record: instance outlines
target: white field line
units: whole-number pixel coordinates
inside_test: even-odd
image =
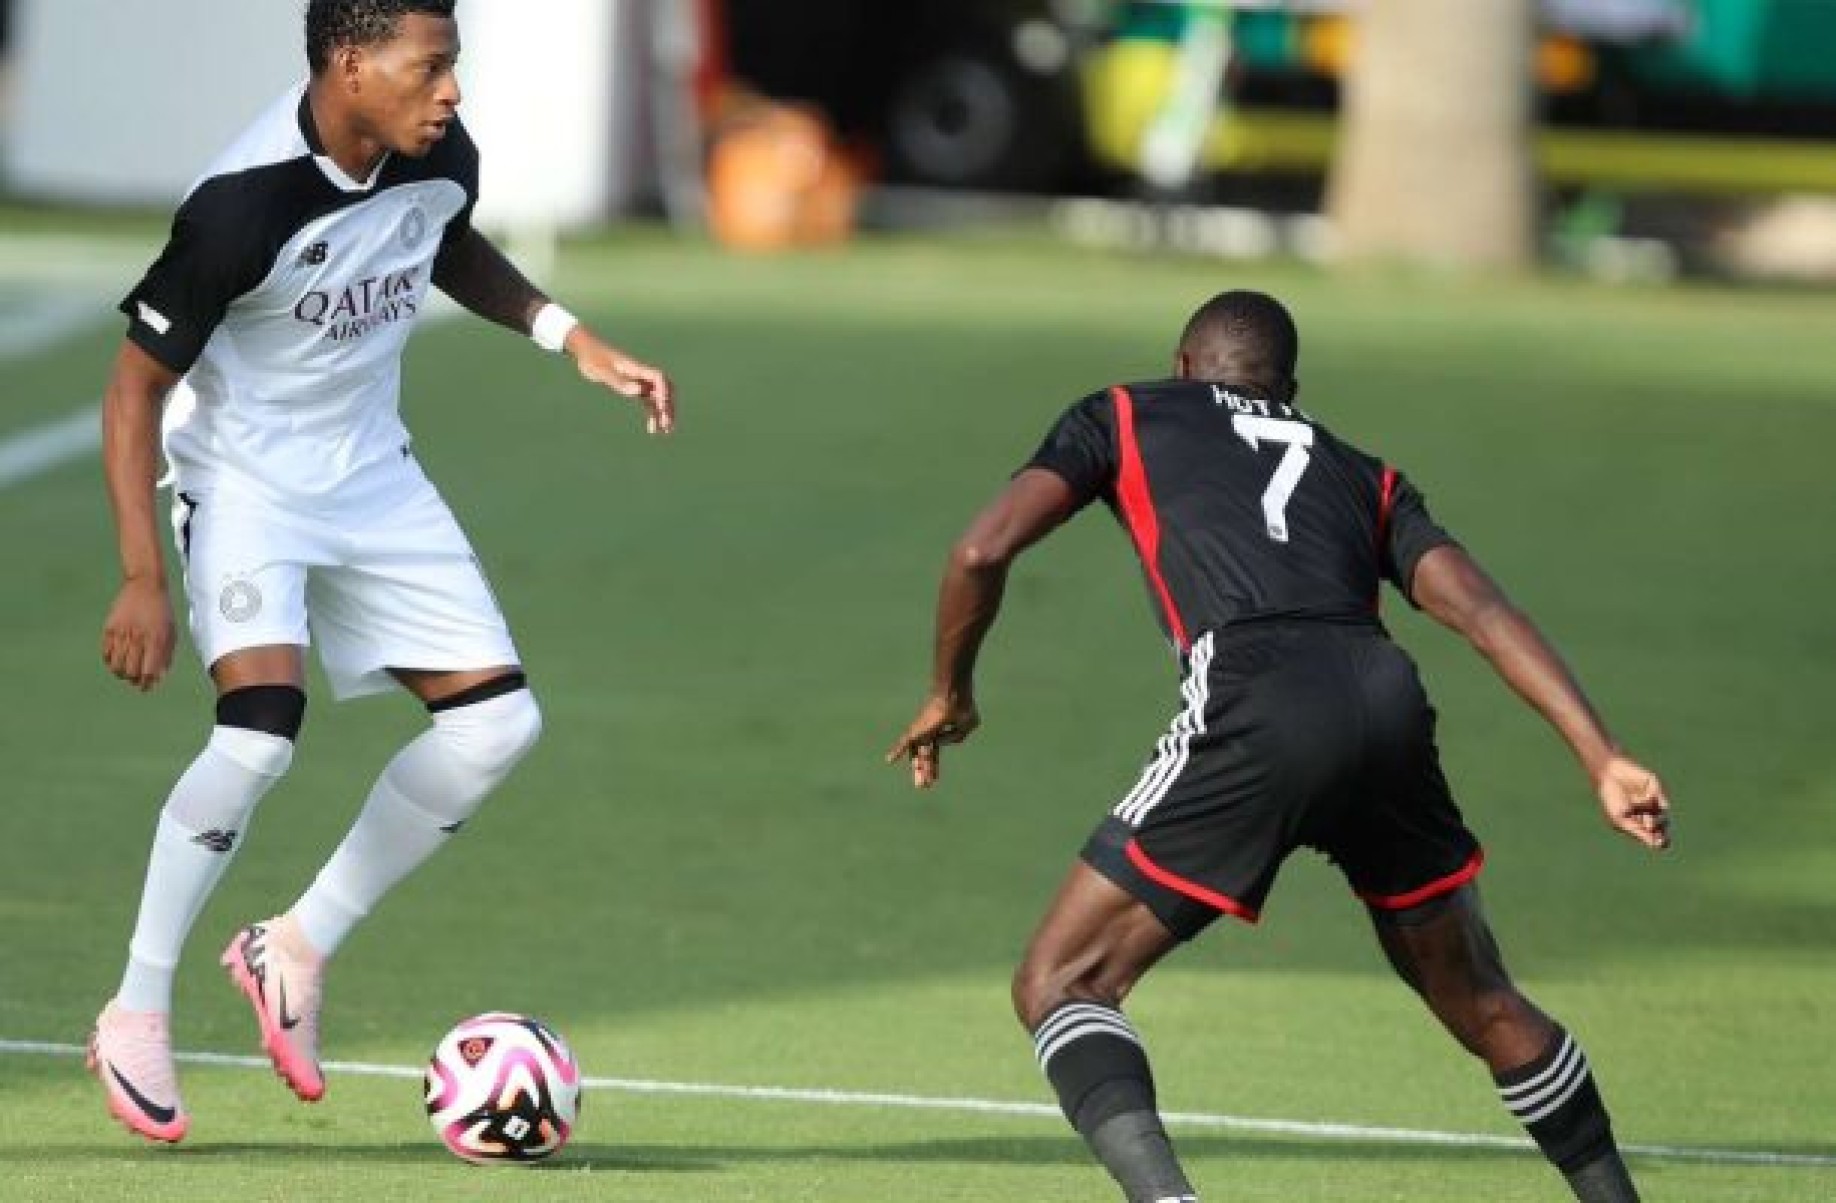
[[[587,1076],[582,1081],[591,1089],[634,1094],[693,1096],[745,1101],[783,1102],[838,1106],[916,1109],[1059,1119],[1059,1108],[1048,1104],[974,1098],[800,1088],[661,1081]],[[1272,1119],[1189,1112],[1166,1112],[1163,1118],[1174,1127],[1217,1129],[1341,1141],[1461,1148],[1492,1148],[1531,1152],[1533,1145],[1526,1138],[1339,1123]],[[1623,1151],[1640,1157],[1719,1164],[1806,1168],[1836,1168],[1836,1155],[1828,1155],[1625,1143]],[[327,1061],[322,1068],[333,1074],[419,1080],[423,1075],[420,1067],[367,1062]],[[0,1039],[0,1055],[62,1057],[82,1057],[85,1048],[76,1044]],[[180,1052],[176,1058],[183,1063],[267,1071],[271,1064],[263,1057],[206,1052]]]
[[[92,404],[65,417],[0,439],[0,490],[25,483],[95,453],[101,446],[99,406]],[[457,316],[464,311],[437,293],[428,321],[445,321]],[[24,350],[11,351],[0,334],[0,360],[10,353],[23,354]],[[88,312],[89,318],[94,316],[93,306]]]
[[[100,406],[92,404],[65,417],[0,440],[0,490],[26,482],[94,453],[101,445]]]
[[[99,409],[92,405],[62,418],[0,439],[0,490],[27,481],[94,453],[100,446]],[[86,296],[54,295],[40,299],[17,313],[8,309],[0,326],[0,360],[27,356],[52,346],[97,322],[108,310],[108,305]]]
[[[51,295],[36,300],[16,312],[10,307],[4,310],[4,322],[0,324],[0,359],[22,357],[53,346],[74,334],[97,323],[110,309],[106,304],[86,296]]]

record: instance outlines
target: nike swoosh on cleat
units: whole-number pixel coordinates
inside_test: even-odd
[[[170,1124],[176,1116],[176,1108],[157,1106],[140,1093],[112,1064],[107,1064],[110,1074],[122,1089],[147,1116],[160,1124]]]
[[[278,998],[279,1022],[282,1028],[286,1030],[293,1030],[300,1022],[297,1016],[290,1015],[288,1008],[284,979],[277,983],[276,991]]]

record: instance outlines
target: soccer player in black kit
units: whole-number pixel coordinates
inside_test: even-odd
[[[1214,297],[1192,316],[1179,343],[1173,380],[1108,389],[1070,407],[1032,458],[956,543],[939,592],[932,692],[887,759],[908,761],[919,789],[937,782],[942,745],[963,741],[979,726],[972,676],[980,647],[997,615],[1012,560],[1092,500],[1103,499],[1129,532],[1163,627],[1181,657],[1183,705],[1137,783],[1093,833],[1042,921],[1013,980],[1013,1003],[1068,1119],[1134,1203],[1188,1203],[1197,1199],[1157,1115],[1154,1080],[1140,1039],[1119,1008],[1130,989],[1162,957],[1224,913],[1254,922],[1285,857],[1304,844],[1330,856],[1367,907],[1388,960],[1460,1044],[1489,1068],[1502,1099],[1583,1203],[1634,1203],[1638,1199],[1580,1044],[1512,984],[1472,885],[1484,856],[1457,809],[1439,766],[1432,710],[1410,658],[1390,640],[1376,613],[1380,583],[1387,579],[1413,604],[1469,640],[1513,689],[1563,736],[1589,776],[1608,824],[1653,850],[1668,847],[1668,800],[1657,776],[1621,752],[1556,652],[1465,551],[1440,528],[1406,477],[1334,436],[1295,405],[1298,333],[1285,307],[1267,295],[1239,290]]]

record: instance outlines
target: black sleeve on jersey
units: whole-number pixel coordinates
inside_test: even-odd
[[[140,283],[121,302],[119,308],[130,319],[127,337],[158,362],[181,375],[194,364],[232,301],[253,289],[264,278],[272,263],[250,221],[248,192],[236,175],[206,181],[181,204],[175,215],[168,243]]]
[[[442,236],[442,249],[449,246],[471,229],[472,216],[479,196],[480,182],[480,153],[461,122],[455,117],[439,146],[441,151],[452,156],[451,164],[445,165],[445,173],[463,188],[466,198],[463,208],[448,223]]]
[[[1109,392],[1100,392],[1085,398],[1065,410],[1024,468],[1041,468],[1054,472],[1071,486],[1080,507],[1112,491],[1119,470],[1114,432],[1114,404]]]
[[[1392,484],[1382,556],[1382,572],[1414,606],[1411,590],[1413,575],[1421,557],[1437,547],[1457,542],[1435,522],[1420,491],[1398,471]]]

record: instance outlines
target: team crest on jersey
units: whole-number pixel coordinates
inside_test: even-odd
[[[233,623],[242,623],[250,621],[260,613],[263,599],[260,590],[253,582],[243,578],[233,578],[225,584],[220,594],[219,609],[225,619]]]
[[[403,246],[410,251],[417,249],[426,236],[428,223],[426,213],[418,204],[408,210],[403,219],[399,232]]]

